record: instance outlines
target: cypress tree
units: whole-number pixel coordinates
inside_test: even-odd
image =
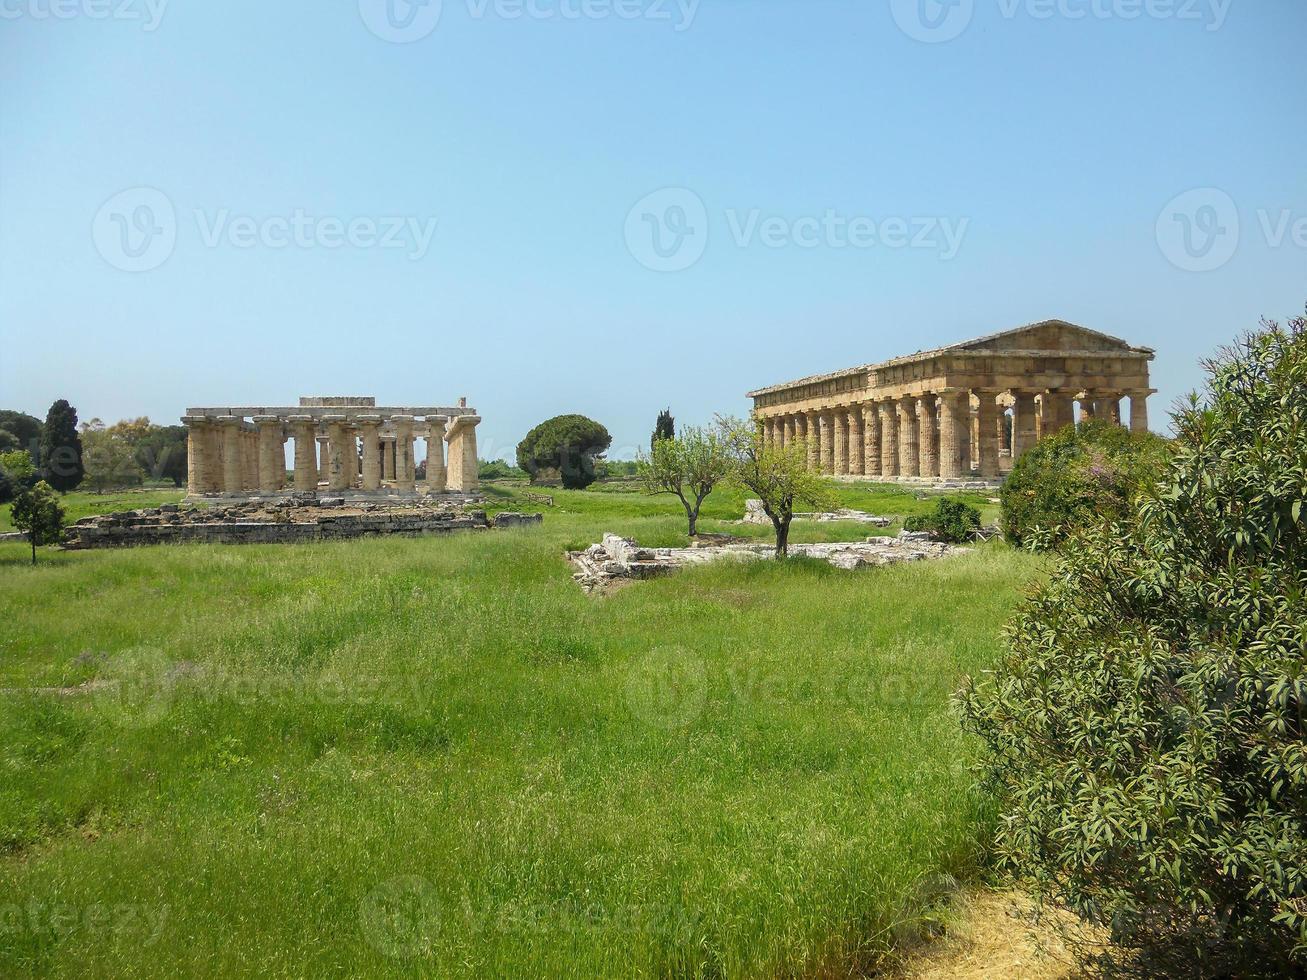
[[[81,441],[78,432],[77,410],[61,398],[50,407],[42,433],[40,465],[43,479],[61,493],[74,489],[81,483],[84,475]]]
[[[675,439],[675,431],[674,420],[669,408],[659,413],[651,440],[651,450],[660,439]]]

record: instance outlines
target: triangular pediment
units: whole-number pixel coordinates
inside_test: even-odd
[[[1100,351],[1139,352],[1144,349],[1134,347],[1124,340],[1062,320],[1047,320],[951,345],[945,350],[1006,351]]]

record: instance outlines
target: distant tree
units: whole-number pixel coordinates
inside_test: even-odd
[[[595,461],[611,446],[612,438],[603,425],[584,416],[573,414],[549,419],[532,429],[517,447],[517,465],[530,475],[533,484],[557,475],[565,488],[582,489],[595,481]]]
[[[99,419],[94,419],[82,426],[83,459],[85,471],[84,476],[85,482],[98,494],[110,489],[139,485],[143,479],[143,472],[136,460],[134,448],[122,433],[105,427]]]
[[[52,404],[41,433],[39,464],[43,479],[59,492],[66,492],[77,487],[83,479],[82,445],[78,432],[78,420],[76,410],[65,400],[61,399]]]
[[[6,429],[0,428],[0,452],[10,452],[22,448],[20,440],[13,433]]]
[[[777,557],[788,556],[788,536],[796,503],[806,503],[816,510],[831,510],[838,504],[827,483],[808,469],[806,443],[798,438],[782,447],[767,444],[757,423],[719,417],[718,424],[732,462],[728,480],[751,493],[762,502],[764,511],[771,521],[775,532]]]
[[[35,455],[39,452],[40,442],[42,431],[42,424],[40,420],[28,414],[11,410],[0,410],[0,428],[12,434],[17,438],[20,448],[27,450]]]
[[[38,481],[34,486],[23,490],[15,497],[11,510],[11,516],[14,526],[20,531],[28,535],[32,550],[32,565],[36,564],[38,545],[52,544],[59,540],[64,516],[64,512],[52,487],[44,481]]]
[[[0,465],[0,504],[7,503],[12,501],[18,489],[15,484],[13,479],[9,473]]]
[[[154,480],[171,480],[176,488],[185,485],[187,478],[187,429],[183,426],[160,426],[150,423],[147,417],[110,426],[108,431],[119,435],[132,446],[136,462],[140,468]]]
[[[689,537],[697,536],[697,521],[702,503],[718,483],[730,473],[732,463],[727,444],[721,432],[688,426],[680,438],[656,438],[650,456],[637,461],[638,473],[646,491],[651,494],[673,494],[681,501],[687,516]]]
[[[659,440],[675,439],[675,424],[669,408],[659,413],[651,440],[651,452]]]

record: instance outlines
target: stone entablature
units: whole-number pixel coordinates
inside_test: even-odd
[[[1081,419],[1099,416],[1123,425],[1121,399],[1130,399],[1129,426],[1136,431],[1148,430],[1146,398],[1154,392],[1149,383],[1149,365],[1155,351],[1065,321],[1049,320],[934,350],[798,380],[753,391],[754,413],[769,443],[782,445],[798,438],[806,442],[810,467],[827,475],[941,480],[998,479],[1010,462],[1045,435],[1075,421],[1075,405],[1079,403]]]
[[[189,408],[181,420],[188,428],[188,487],[190,496],[262,496],[319,491],[405,498],[417,495],[414,439],[425,439],[427,452],[426,480],[420,490],[429,494],[474,492],[478,487],[476,427],[482,419],[461,398],[457,406],[376,406],[375,398],[362,396],[301,397],[297,406],[241,406]],[[293,475],[288,486],[285,447],[287,440],[294,440]]]

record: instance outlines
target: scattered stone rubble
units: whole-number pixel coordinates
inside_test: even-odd
[[[491,520],[483,509],[423,503],[403,506],[348,502],[340,497],[299,496],[205,508],[164,505],[160,507],[88,517],[65,529],[64,548],[72,550],[164,543],[200,542],[207,543],[282,543],[333,540],[394,534],[411,536],[541,523],[540,514],[501,513]]]
[[[774,557],[774,545],[763,542],[684,548],[645,548],[630,539],[606,532],[601,542],[581,551],[567,553],[568,559],[577,569],[573,577],[587,593],[607,588],[620,580],[641,580],[665,575],[684,567],[723,559],[764,560]],[[943,557],[963,552],[969,549],[934,541],[924,532],[903,532],[897,537],[869,537],[863,542],[789,544],[789,555],[821,559],[838,568],[849,570]]]
[[[821,522],[838,521],[853,521],[880,527],[886,527],[892,523],[892,519],[859,510],[845,508],[832,512],[812,512],[794,513],[794,520],[812,520]],[[742,523],[751,524],[770,525],[771,521],[766,514],[761,500],[751,499],[746,501],[744,517]]]

